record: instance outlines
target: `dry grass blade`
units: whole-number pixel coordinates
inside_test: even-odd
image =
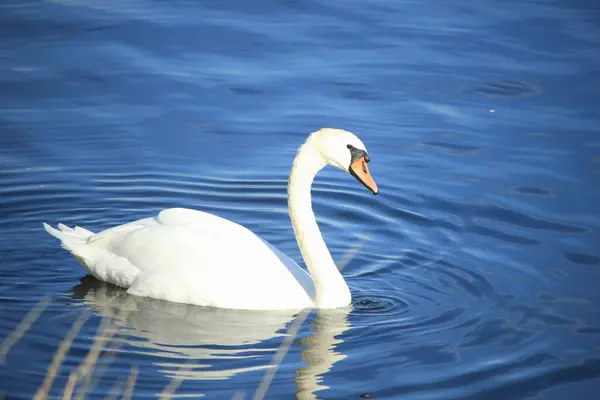
[[[232,400],[244,400],[245,396],[245,393],[242,391],[237,391]]]
[[[253,400],[262,400],[264,397],[274,377],[276,370],[289,350],[301,326],[310,313],[311,309],[307,309],[299,313],[295,321],[291,324],[286,336],[282,343],[273,357],[272,366],[265,374],[258,387],[253,397]]]
[[[86,357],[77,370],[78,375],[82,378],[81,387],[79,393],[78,399],[83,399],[85,394],[88,393],[92,386],[92,372],[103,372],[103,370],[97,370],[96,367],[100,354],[105,347],[105,344],[112,339],[118,330],[116,325],[108,318],[103,318],[96,334],[92,345]]]
[[[179,377],[182,373],[191,369],[191,367],[187,365],[189,361],[185,365],[178,369],[178,373],[175,378],[172,379],[165,387],[159,396],[159,400],[165,400],[171,398],[175,392],[179,387],[182,383],[184,379]]]
[[[123,385],[123,381],[121,380],[117,380],[113,385],[109,393],[106,398],[106,400],[115,400],[117,399],[119,394],[123,391],[122,387]]]
[[[55,353],[49,368],[42,384],[38,389],[33,399],[38,400],[46,399],[49,391],[63,361],[65,356],[69,349],[75,337],[89,317],[87,313],[75,322]]]
[[[355,241],[354,245],[347,251],[341,261],[337,263],[337,266],[340,271],[353,259],[358,251],[362,246],[368,239],[364,237],[361,238]]]
[[[159,396],[159,400],[166,400],[172,397],[175,392],[179,387],[183,381],[183,379],[174,378],[165,387]]]
[[[39,317],[51,301],[51,298],[44,298],[35,306],[30,310],[12,333],[4,340],[0,346],[0,363],[4,363],[5,358],[9,351],[23,336],[31,326]]]
[[[75,385],[77,380],[77,376],[78,376],[76,371],[74,371],[70,373],[69,378],[64,391],[62,400],[71,400]]]
[[[79,391],[77,399],[84,400],[86,393],[90,392],[95,387],[110,365],[114,360],[118,351],[123,347],[124,343],[125,342],[121,342],[116,346],[105,350],[110,353],[108,355],[104,354],[101,358],[102,362],[99,364],[94,366],[93,369],[92,374],[88,375],[86,379],[82,382],[81,387]]]
[[[91,348],[84,361],[80,366],[77,373],[81,376],[89,376],[93,366],[96,365],[98,358],[106,343],[116,334],[117,330],[116,325],[112,323],[110,319],[106,317],[101,320],[99,328]]]
[[[128,400],[132,398],[134,388],[138,373],[138,369],[136,366],[132,366],[130,375],[127,381],[123,396],[123,400]]]
[[[289,350],[301,326],[309,315],[311,310],[306,309],[302,311],[297,317],[295,321],[291,324],[286,337],[281,344],[273,358],[273,366],[266,372],[257,389],[253,397],[253,400],[262,400],[271,384],[278,367]],[[354,244],[345,254],[341,261],[337,265],[338,269],[341,271],[354,257],[360,248],[367,240],[367,238],[359,238]]]

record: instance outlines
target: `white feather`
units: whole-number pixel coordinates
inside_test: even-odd
[[[299,267],[296,263],[245,227],[214,215],[199,211],[181,208],[165,209],[153,218],[146,218],[111,228],[96,234],[81,227],[71,228],[59,223],[59,230],[44,223],[46,231],[61,240],[63,246],[96,278],[128,289],[131,294],[178,302],[237,309],[299,309],[309,307],[341,307],[350,304],[350,291],[334,263],[320,234],[311,206],[310,190],[314,175],[328,163],[339,167],[349,165],[348,144],[364,148],[363,143],[347,131],[324,129],[311,135],[299,151],[294,163],[288,187],[290,214],[298,243],[311,275]]]

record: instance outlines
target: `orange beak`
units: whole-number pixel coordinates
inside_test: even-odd
[[[370,173],[364,155],[350,165],[349,171],[354,177],[366,187],[374,194],[378,194],[378,187]]]

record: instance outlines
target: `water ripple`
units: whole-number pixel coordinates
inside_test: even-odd
[[[92,394],[105,397],[114,383],[127,376],[133,364],[140,368],[134,397],[152,397],[177,376],[184,378],[178,396],[228,398],[257,386],[289,331],[298,330],[266,396],[276,398],[355,398],[368,393],[374,398],[482,399],[585,398],[598,390],[599,234],[597,104],[598,29],[591,9],[582,2],[512,1],[503,8],[488,2],[371,2],[367,8],[361,2],[189,2],[57,0],[33,3],[10,1],[0,4],[1,61],[0,126],[0,340],[5,338],[44,294],[55,299],[9,353],[6,364],[0,364],[0,398],[32,398],[61,340],[82,311],[93,314],[67,355],[50,397],[61,396],[69,373],[84,359],[103,315],[119,325],[114,360]],[[337,126],[357,132],[372,154],[372,170],[382,192],[374,197],[341,170],[325,169],[315,181],[312,193],[319,226],[336,261],[361,244],[343,271],[353,294],[352,309],[314,312],[298,326],[294,315],[215,310],[127,296],[126,291],[93,280],[42,228],[41,221],[82,226],[97,231],[174,207],[198,208],[244,224],[301,263],[287,211],[286,188],[291,161],[305,135],[321,126]]]
[[[395,315],[404,313],[408,311],[408,304],[400,299],[398,299],[391,297],[372,297],[365,295],[364,295],[353,298],[353,308],[357,314],[373,314],[378,316]]]
[[[515,79],[505,79],[482,84],[464,89],[462,90],[467,93],[482,95],[489,97],[520,98],[535,95],[539,93],[539,89],[529,83]]]

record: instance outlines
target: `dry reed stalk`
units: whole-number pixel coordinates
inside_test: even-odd
[[[106,398],[106,400],[115,400],[118,398],[119,392],[120,394],[123,390],[121,387],[123,382],[121,381],[123,380],[117,380],[113,385],[109,393]]]
[[[290,326],[286,336],[274,356],[272,363],[272,367],[268,369],[260,383],[252,399],[255,400],[262,400],[271,384],[278,367],[289,350],[300,328],[310,313],[311,309],[306,309],[299,313],[296,319]],[[367,239],[365,238],[361,238],[354,243],[354,244],[345,254],[341,261],[337,265],[340,271],[352,260],[359,249]]]
[[[42,384],[38,389],[33,399],[34,400],[40,400],[47,399],[48,393],[64,359],[64,358],[77,334],[90,316],[86,313],[73,324],[70,330],[63,340],[55,353],[49,368]]]
[[[182,378],[178,378],[176,374],[176,377],[171,380],[165,387],[159,396],[159,400],[165,400],[171,398],[175,392],[179,387],[182,383],[184,379]],[[181,373],[191,369],[187,364],[191,361],[187,361],[185,365],[179,368],[178,372]]]
[[[79,377],[82,378],[81,385],[77,398],[82,400],[87,392],[88,393],[95,383],[92,379],[92,372],[98,372],[98,368],[95,368],[101,353],[104,348],[106,343],[110,341],[118,331],[117,326],[107,317],[103,317],[93,341],[92,345],[86,357],[77,370]],[[103,374],[104,369],[101,370]]]
[[[130,400],[132,397],[134,388],[138,373],[138,369],[135,365],[131,367],[131,372],[126,384],[125,390],[123,396],[122,400]]]
[[[38,319],[42,312],[45,310],[52,299],[48,297],[46,297],[30,310],[11,334],[4,340],[0,346],[0,364],[4,363],[6,356],[11,348],[19,341],[30,328],[34,322]]]
[[[94,366],[93,372],[82,384],[78,394],[77,400],[82,400],[85,398],[85,394],[93,389],[104,374],[108,367],[114,360],[116,357],[117,351],[125,344],[122,342],[115,347],[108,349],[106,349],[112,353],[109,355],[102,355],[102,364],[98,369],[98,366]]]
[[[93,342],[92,346],[85,359],[80,365],[78,369],[78,374],[82,377],[89,376],[91,370],[91,366],[96,364],[100,354],[104,347],[105,343],[109,341],[117,333],[116,325],[112,323],[108,317],[103,317]]]
[[[71,372],[63,394],[62,400],[71,400],[73,392],[77,379],[78,376],[76,371],[72,371],[74,372]]]
[[[165,387],[159,396],[159,400],[166,400],[172,397],[175,392],[179,387],[183,381],[183,379],[174,378]]]
[[[338,269],[341,271],[355,256],[358,251],[368,239],[369,238],[363,237],[362,237],[357,240],[356,240],[354,244],[344,255],[344,256],[341,261],[337,263]]]
[[[296,319],[290,326],[286,336],[274,356],[272,361],[272,365],[265,374],[258,387],[252,399],[255,400],[262,400],[271,384],[277,369],[283,360],[298,333],[299,329],[310,313],[311,309],[306,309],[299,313]]]
[[[245,396],[244,392],[242,391],[237,391],[232,400],[244,400]]]
[[[77,400],[83,400],[86,394],[94,388],[109,366],[114,360],[118,351],[123,347],[124,342],[120,342],[115,346],[109,349],[106,346],[116,335],[119,331],[119,327],[117,323],[113,323],[111,318],[104,316],[101,320],[100,326],[99,326],[91,348],[84,362],[80,365],[79,370],[80,374],[85,374],[85,377],[78,392]],[[99,369],[97,364],[103,349],[111,353],[108,355],[104,354],[102,358],[104,361]],[[121,310],[121,319],[126,320],[130,311],[126,310]],[[110,392],[109,399],[114,394],[115,399],[119,394]],[[111,300],[104,305],[109,305],[114,301]],[[118,381],[112,389],[118,388]]]

